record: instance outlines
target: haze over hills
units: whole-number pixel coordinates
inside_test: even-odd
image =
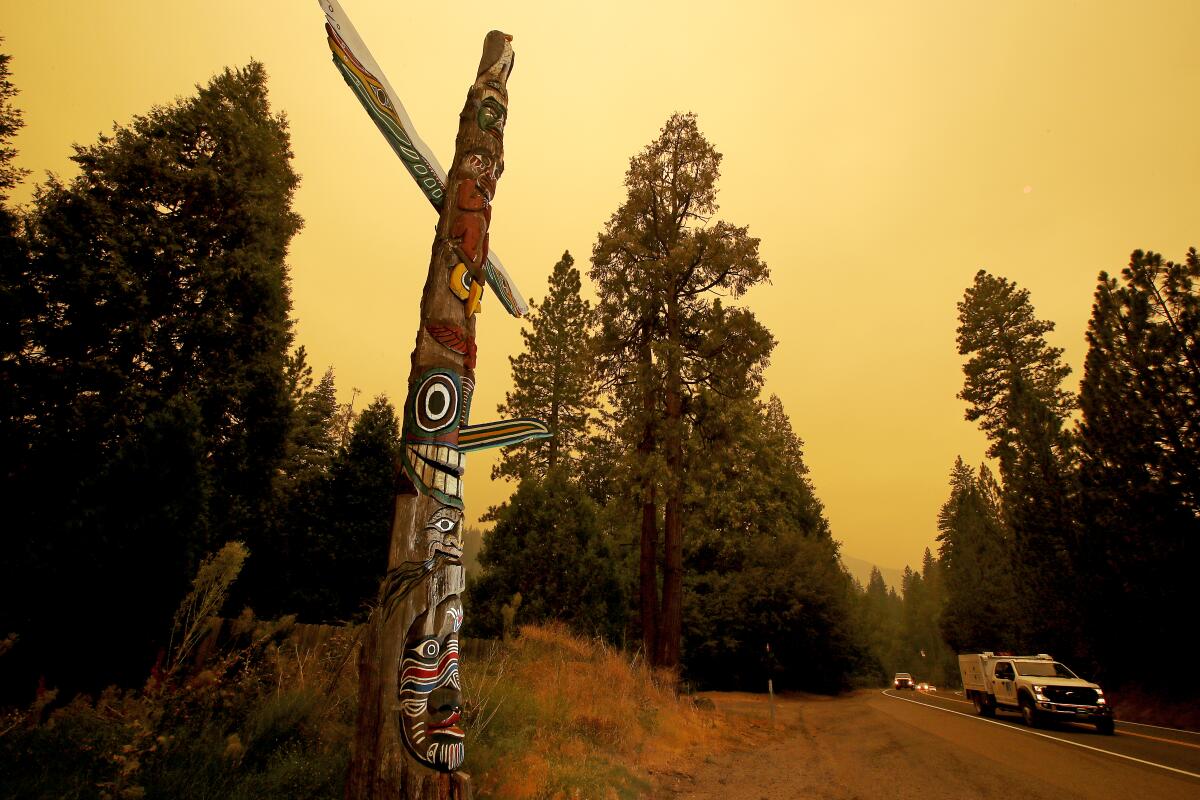
[[[872,569],[876,565],[869,561],[846,554],[840,554],[841,561],[853,578],[865,588],[869,580]],[[878,566],[885,582],[888,586],[900,593],[902,586],[903,568],[886,567]]]

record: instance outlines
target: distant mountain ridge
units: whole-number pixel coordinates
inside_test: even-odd
[[[877,566],[873,562],[843,553],[841,557],[841,561],[851,575],[865,588],[868,583],[872,569]],[[885,583],[899,593],[902,588],[902,582],[903,568],[884,567],[878,566]]]

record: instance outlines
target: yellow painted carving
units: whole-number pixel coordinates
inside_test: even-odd
[[[470,317],[479,310],[484,286],[478,282],[473,281],[464,263],[460,262],[453,269],[450,280],[450,287],[455,296],[464,302],[466,309],[466,316]]]

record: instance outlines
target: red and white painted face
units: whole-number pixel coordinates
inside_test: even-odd
[[[464,732],[460,726],[462,697],[459,679],[458,636],[463,617],[461,601],[456,595],[442,601],[437,607],[418,616],[409,631],[399,672],[400,729],[405,746],[417,761],[430,768],[446,772],[457,770],[465,759]]]

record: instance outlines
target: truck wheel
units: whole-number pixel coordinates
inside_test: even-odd
[[[994,717],[995,707],[979,694],[973,694],[972,699],[977,715],[984,717]]]
[[[1113,735],[1115,730],[1114,720],[1111,718],[1104,718],[1096,721],[1095,725],[1097,732],[1106,735]]]
[[[1020,708],[1023,721],[1029,727],[1033,728],[1040,727],[1041,721],[1041,717],[1034,706],[1032,701],[1027,698],[1023,697],[1020,702]]]

